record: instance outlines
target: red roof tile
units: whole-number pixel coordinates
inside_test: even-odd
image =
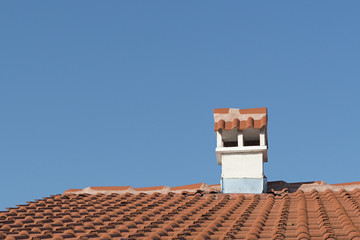
[[[195,190],[193,189],[197,190],[206,188],[208,185],[204,183],[200,183],[196,184],[186,185],[176,187],[172,187],[171,190],[173,191],[182,190],[184,191]]]
[[[251,127],[257,129],[259,129],[267,125],[267,109],[265,108],[241,109],[227,108],[220,109],[214,109],[214,113],[215,131],[222,130],[220,129],[230,130],[236,128],[240,130],[244,130]]]
[[[165,189],[169,189],[168,188],[167,186],[157,186],[153,187],[147,187],[139,188],[135,188],[136,191],[140,192],[155,191],[160,191]]]
[[[238,111],[242,114],[267,114],[267,108],[253,108],[249,109],[241,109]]]
[[[69,193],[73,193],[80,192],[83,190],[81,189],[69,189],[65,191],[64,194]]]
[[[165,186],[145,188],[119,187],[97,187],[85,188],[93,194],[77,190],[65,191],[63,195],[55,195],[0,212],[0,239],[311,239],[360,239],[360,190],[359,182],[347,184],[327,184],[323,182],[289,183],[279,181],[268,183],[269,193],[265,194],[223,194],[212,191],[220,185],[208,185],[203,183],[170,188]],[[158,190],[162,192],[165,188],[167,193],[152,192]],[[107,191],[105,195],[102,191]]]
[[[120,191],[129,190],[132,188],[129,186],[106,186],[102,187],[90,187],[91,190],[102,191]]]
[[[331,184],[334,186],[338,186],[353,185],[360,185],[360,181],[356,182],[351,182],[345,183]]]

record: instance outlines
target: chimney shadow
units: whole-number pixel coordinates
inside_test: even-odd
[[[316,183],[314,182],[316,181],[304,182],[288,183],[284,181],[273,181],[267,183],[267,192],[270,193],[282,192],[286,191],[290,193],[296,192],[302,185],[312,184]]]

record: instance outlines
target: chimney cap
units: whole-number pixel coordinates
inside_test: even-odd
[[[267,125],[267,108],[262,108],[241,109],[229,108],[218,108],[214,109],[214,113],[215,131],[223,130],[231,130],[235,128],[239,130],[244,130],[251,127],[255,129],[260,129]]]

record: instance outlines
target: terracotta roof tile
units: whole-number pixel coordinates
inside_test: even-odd
[[[156,191],[168,190],[170,188],[166,186],[156,186],[154,187],[147,187],[139,188],[135,188],[136,191],[141,192]]]
[[[215,128],[214,126],[215,131],[222,130],[222,129],[229,130],[236,128],[240,130],[244,130],[251,127],[251,128],[260,129],[267,125],[267,108],[240,109],[228,108],[224,108],[222,109],[214,109],[214,118]]]
[[[238,111],[242,114],[263,114],[261,113],[267,114],[267,108],[254,108],[250,109],[241,109]]]
[[[104,191],[122,191],[131,189],[131,187],[129,186],[107,186],[103,187],[90,187],[91,190]]]
[[[351,182],[345,183],[331,184],[334,186],[339,186],[354,185],[360,185],[360,181],[356,182]]]
[[[201,189],[207,186],[206,185],[205,183],[199,183],[197,184],[185,185],[176,187],[172,187],[171,189],[172,191],[185,190],[192,190],[197,189],[195,190]]]
[[[229,112],[229,108],[216,108],[218,109],[214,109],[214,115],[215,113],[220,114],[228,114]]]
[[[291,183],[281,182],[269,182],[269,194],[223,194],[209,190],[214,187],[218,189],[218,185],[208,185],[203,183],[170,188],[165,186],[145,188],[119,187],[97,187],[85,188],[92,193],[86,193],[80,190],[72,192],[66,191],[61,195],[55,195],[0,212],[0,239],[166,239],[311,239],[360,239],[360,189],[359,182],[348,184],[327,184],[323,182]]]

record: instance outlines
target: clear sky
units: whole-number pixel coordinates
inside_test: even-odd
[[[360,133],[359,93],[360,61],[360,1],[125,1],[0,1],[0,152],[1,167],[0,182],[0,209],[54,194],[60,194],[67,189],[94,186],[128,186],[139,187],[165,185],[173,186],[204,182],[210,184],[219,184],[221,170],[216,161],[212,109],[225,107],[242,108],[267,107],[269,114],[268,130],[269,148],[269,161],[264,168],[268,180],[302,181],[321,180],[331,183],[360,181],[359,137]]]

